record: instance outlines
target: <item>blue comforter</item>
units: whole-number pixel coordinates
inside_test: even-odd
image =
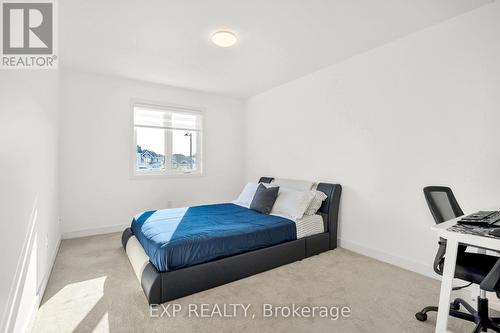
[[[280,217],[262,214],[252,210],[233,204],[228,203],[173,209],[168,209],[144,212],[136,216],[132,222],[132,231],[143,247],[151,262],[160,272],[173,270],[261,248],[278,244],[296,239],[296,227],[293,221]]]

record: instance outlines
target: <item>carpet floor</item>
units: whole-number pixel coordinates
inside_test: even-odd
[[[433,332],[436,318],[435,313],[429,315],[428,322],[419,322],[413,316],[421,307],[438,303],[439,281],[345,250],[341,248],[241,280],[171,302],[165,313],[161,307],[151,310],[121,244],[119,233],[67,240],[62,242],[41,306],[34,324],[33,332],[314,332]],[[314,318],[287,316],[288,310],[278,311],[278,315],[269,317],[269,307],[285,306],[290,309],[294,303],[298,306],[327,306],[329,310],[328,317],[320,316],[318,310]],[[470,332],[474,328],[472,324],[451,318],[449,328],[455,332]],[[351,313],[344,312],[344,317],[337,318],[336,310],[347,306]],[[243,308],[232,304],[240,304],[248,308],[246,317]],[[209,318],[201,316],[209,316],[213,311],[216,316]],[[265,313],[263,304],[270,304]],[[177,311],[173,316],[174,306]]]

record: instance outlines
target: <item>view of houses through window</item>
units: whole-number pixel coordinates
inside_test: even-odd
[[[135,174],[164,174],[201,173],[201,114],[196,112],[171,109],[172,108],[153,107],[142,105],[134,105],[134,144],[136,153],[134,165]]]
[[[142,127],[136,127],[136,136],[137,158],[137,168],[140,170],[165,170],[165,129]]]

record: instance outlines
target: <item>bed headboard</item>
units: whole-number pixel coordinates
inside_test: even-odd
[[[342,190],[342,186],[339,184],[322,183],[318,183],[317,188],[318,191],[321,191],[327,195],[327,197],[318,211],[318,214],[322,215],[325,225],[325,229],[330,235],[330,250],[337,247],[338,218],[340,199]],[[275,178],[269,177],[261,177],[258,183],[271,183]]]

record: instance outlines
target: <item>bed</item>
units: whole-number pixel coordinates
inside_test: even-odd
[[[294,221],[278,216],[261,214],[249,209],[230,203],[144,212],[134,217],[131,227],[123,232],[122,243],[134,271],[150,304],[159,304],[237,280],[336,248],[337,243],[338,211],[342,187],[337,184],[319,183],[316,190],[324,192],[327,197],[316,214]],[[258,183],[271,183],[274,178],[262,177]]]

